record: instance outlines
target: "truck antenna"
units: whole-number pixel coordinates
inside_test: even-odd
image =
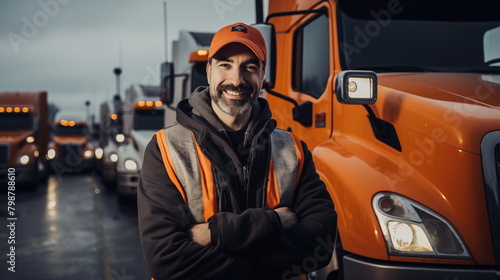
[[[264,22],[263,19],[264,14],[263,9],[263,0],[255,0],[255,5],[256,19],[256,23],[262,23]]]
[[[167,4],[165,0],[163,4],[164,20],[164,40],[165,48],[164,46],[165,52],[165,61],[168,61],[168,44],[167,33],[168,35],[167,26]]]

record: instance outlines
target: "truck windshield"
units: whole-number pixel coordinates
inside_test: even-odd
[[[500,1],[488,1],[484,0],[476,1],[447,0],[443,1],[423,0],[390,0],[386,1],[376,0],[344,0],[339,3],[338,15],[339,49],[343,69],[363,69],[381,72],[404,72],[426,71],[449,72],[500,72]]]
[[[208,86],[207,76],[206,69],[206,62],[198,62],[193,65],[191,79],[191,90],[190,92],[194,91],[197,87],[202,86]]]
[[[86,125],[81,125],[67,126],[57,125],[54,129],[53,134],[59,136],[86,136],[88,131]]]
[[[138,109],[134,111],[134,130],[161,130],[164,126],[164,109]]]
[[[33,121],[31,113],[2,113],[0,116],[0,131],[14,131],[33,130]]]

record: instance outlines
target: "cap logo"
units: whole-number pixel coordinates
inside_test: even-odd
[[[231,29],[232,32],[236,32],[235,31],[247,33],[247,28],[241,25],[235,25],[237,26],[233,26]]]

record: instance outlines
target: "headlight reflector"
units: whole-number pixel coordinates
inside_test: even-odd
[[[129,171],[136,171],[138,166],[135,160],[131,159],[127,159],[124,163],[125,168]]]
[[[115,138],[116,142],[121,143],[123,143],[125,140],[125,135],[123,134],[116,134]]]
[[[93,150],[85,150],[83,154],[85,159],[87,159],[91,158],[93,154],[92,151]]]
[[[25,154],[21,155],[18,159],[18,163],[19,163],[23,165],[27,165],[29,163],[30,159],[30,157],[28,155]]]
[[[438,214],[424,206],[416,202],[397,194],[391,193],[378,193],[373,197],[372,205],[380,225],[389,248],[389,253],[393,255],[426,256],[435,257],[471,258],[466,248],[462,240],[451,224]]]
[[[49,160],[54,159],[56,155],[56,153],[55,149],[51,148],[47,151],[46,159],[47,158]]]
[[[117,162],[118,160],[118,155],[116,153],[112,153],[111,155],[110,153],[110,161],[113,162]]]
[[[94,153],[95,153],[95,157],[98,159],[101,159],[103,156],[104,152],[102,148],[97,148]]]

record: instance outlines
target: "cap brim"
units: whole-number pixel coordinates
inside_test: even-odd
[[[239,43],[244,45],[250,49],[257,57],[259,59],[262,61],[266,60],[265,54],[261,51],[257,44],[251,40],[247,38],[241,37],[229,38],[220,42],[215,46],[211,46],[214,47],[210,49],[211,53],[210,52],[209,57],[213,57],[217,52],[225,46],[232,43]]]

